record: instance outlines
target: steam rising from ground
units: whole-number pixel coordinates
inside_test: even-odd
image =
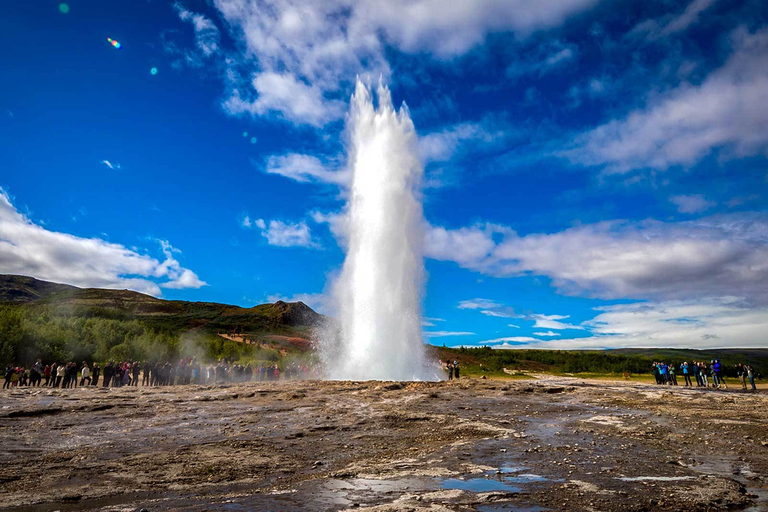
[[[377,91],[378,108],[374,106],[371,90],[358,81],[352,100],[348,126],[351,144],[349,162],[353,175],[346,211],[349,231],[347,254],[341,273],[333,288],[334,297],[338,304],[339,324],[324,334],[320,347],[327,375],[331,379],[431,380],[436,378],[435,372],[426,367],[421,331],[421,302],[424,284],[423,257],[423,217],[420,193],[423,169],[418,157],[416,133],[407,108],[394,110],[389,89],[379,84]]]

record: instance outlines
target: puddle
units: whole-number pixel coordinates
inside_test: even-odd
[[[482,492],[499,491],[512,492],[516,493],[520,492],[520,488],[514,486],[502,480],[496,480],[485,478],[474,478],[466,480],[456,479],[446,479],[441,482],[442,489],[456,489],[479,493]]]
[[[504,480],[509,482],[520,483],[543,482],[551,480],[544,476],[533,474],[521,474],[513,477],[505,477]]]
[[[675,481],[681,481],[694,479],[694,477],[692,476],[666,477],[660,476],[641,476],[637,477],[621,477],[617,479],[626,482],[653,481],[668,482]]]
[[[501,474],[505,474],[518,473],[527,469],[529,469],[527,467],[519,466],[502,466],[499,470],[500,475]]]

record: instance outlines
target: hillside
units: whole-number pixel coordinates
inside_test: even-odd
[[[273,304],[264,304],[249,308],[217,303],[164,300],[134,291],[90,288],[83,289],[72,286],[47,282],[24,276],[0,275],[0,301],[28,307],[52,307],[58,314],[74,316],[100,316],[125,319],[137,319],[156,327],[175,331],[202,328],[211,331],[253,332],[258,331],[280,331],[313,327],[322,322],[323,317],[301,302],[287,303],[280,301]]]
[[[311,330],[324,322],[324,318],[302,302],[288,303],[280,301],[248,308],[218,303],[165,300],[129,290],[87,289],[47,282],[24,276],[0,275],[0,363],[15,361],[27,363],[41,357],[48,360],[65,359],[131,359],[168,358],[180,355],[204,355],[209,358],[250,356],[271,359],[282,356],[287,352],[280,342],[256,347],[235,341],[236,336],[222,337],[219,333],[234,335],[246,334],[250,339],[296,339],[305,352]]]
[[[77,290],[77,288],[67,285],[43,281],[31,277],[15,275],[0,275],[0,302],[23,303],[31,302],[58,293],[65,293],[73,290]]]

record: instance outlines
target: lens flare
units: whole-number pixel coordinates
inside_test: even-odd
[[[257,138],[255,137],[251,137],[250,142],[252,144],[256,144],[257,140]]]
[[[111,38],[107,38],[108,42],[114,47],[117,49],[120,49],[122,45],[117,41]]]
[[[244,131],[242,135],[245,138],[249,137],[248,136],[248,132],[246,131]]]
[[[156,67],[152,67],[150,71],[151,75],[156,75],[158,73],[158,69]]]
[[[70,9],[69,5],[65,3],[61,3],[60,5],[59,3],[59,11],[64,14],[68,13]]]

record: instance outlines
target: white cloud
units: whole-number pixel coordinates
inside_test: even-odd
[[[599,0],[481,0],[473,2],[446,2],[435,0],[392,0],[384,3],[377,0],[331,0],[319,2],[308,0],[214,0],[214,4],[230,28],[235,39],[244,41],[243,54],[230,56],[229,93],[225,105],[229,112],[262,115],[275,111],[292,122],[320,126],[343,116],[339,103],[350,90],[355,75],[389,78],[390,70],[384,50],[390,45],[406,52],[430,54],[441,59],[461,55],[482,42],[489,33],[513,31],[520,36],[561,24],[566,18],[593,6]],[[245,84],[238,77],[245,67]]]
[[[530,319],[535,321],[534,328],[551,329],[555,329],[559,330],[570,329],[583,330],[584,327],[561,322],[558,320],[563,320],[570,317],[567,315],[554,315],[533,314],[525,316],[526,319]]]
[[[552,337],[561,336],[561,334],[550,330],[546,332],[533,332],[534,336]]]
[[[344,109],[344,105],[341,101],[325,99],[323,91],[317,86],[309,84],[288,73],[262,72],[255,75],[252,82],[253,89],[257,94],[256,98],[251,100],[243,99],[239,89],[233,89],[231,95],[224,103],[224,107],[227,112],[234,115],[245,113],[260,116],[270,112],[274,112],[279,114],[289,121],[299,124],[303,123],[319,127],[342,116]]]
[[[189,11],[180,4],[176,2],[175,7],[181,20],[190,23],[194,29],[196,46],[204,57],[208,58],[219,51],[220,32],[214,23],[209,19],[203,15]]]
[[[350,177],[349,173],[344,170],[334,169],[323,163],[319,158],[309,155],[291,153],[286,155],[272,156],[268,159],[265,169],[266,173],[280,175],[299,182],[310,182],[329,183],[341,185],[346,185],[349,181]]]
[[[486,345],[509,344],[521,345],[524,344],[541,341],[542,340],[531,337],[519,336],[517,337],[505,337],[488,340],[480,342],[477,345],[481,346]]]
[[[708,200],[699,194],[693,194],[689,195],[678,195],[670,197],[670,201],[677,206],[678,211],[681,213],[701,213],[717,205],[716,202]]]
[[[717,0],[693,0],[680,15],[667,15],[660,19],[653,19],[647,20],[639,24],[631,33],[645,36],[649,40],[654,40],[668,36],[677,32],[683,31],[692,25],[698,22],[700,13],[707,9],[714,4]]]
[[[474,332],[468,332],[446,331],[424,331],[423,334],[426,337],[440,337],[459,336],[463,336],[474,335]]]
[[[464,143],[470,142],[474,145],[481,144],[490,144],[503,138],[504,131],[491,126],[491,121],[487,120],[480,123],[461,123],[450,126],[442,130],[420,136],[418,140],[418,148],[423,164],[434,162],[444,162],[451,159]]]
[[[284,247],[295,247],[316,248],[320,247],[313,241],[309,226],[303,221],[296,223],[285,222],[278,220],[271,220],[267,223],[262,219],[258,219],[252,223],[262,231],[262,236],[265,237],[270,245]]]
[[[113,170],[117,169],[117,170],[121,169],[121,164],[117,163],[114,164],[107,160],[104,160],[100,162],[109,168]]]
[[[768,104],[764,100],[764,91],[768,90],[768,28],[751,34],[739,29],[733,34],[734,50],[727,62],[720,68],[711,73],[701,85],[684,84],[666,93],[654,97],[645,108],[634,111],[623,119],[611,121],[576,138],[575,147],[560,153],[574,162],[589,165],[605,165],[609,172],[626,172],[630,170],[646,168],[663,170],[676,165],[691,166],[715,150],[721,150],[721,158],[768,155]]]
[[[527,52],[507,67],[506,73],[507,77],[514,79],[526,76],[535,75],[541,76],[554,71],[565,65],[571,61],[575,60],[578,54],[578,47],[573,44],[564,44],[558,40],[537,46],[533,49]]]
[[[47,230],[19,212],[13,205],[7,193],[0,188],[0,272],[27,275],[41,279],[83,287],[94,287],[118,289],[129,289],[157,296],[161,295],[160,288],[198,288],[206,284],[192,271],[182,267],[173,254],[180,252],[165,241],[160,241],[166,260],[161,261],[118,244],[95,238],[82,238],[69,234]]]
[[[240,223],[243,228],[250,228],[253,226],[253,222],[248,214],[246,214],[241,218]]]
[[[491,224],[485,224],[467,228],[449,229],[437,226],[429,226],[426,232],[425,245],[425,255],[433,259],[447,261],[454,261],[463,266],[479,270],[487,262],[492,261],[492,254],[496,247],[494,236],[503,235],[513,233],[510,229]]]
[[[427,245],[426,256],[454,262],[466,268],[501,277],[528,275],[550,276],[554,285],[565,293],[605,298],[677,298],[730,295],[747,297],[757,301],[768,302],[768,218],[762,215],[733,214],[717,216],[687,222],[667,223],[650,220],[640,222],[610,221],[578,226],[552,234],[531,234],[521,237],[509,229],[500,241],[495,241],[492,233],[482,227],[468,228],[460,231],[460,236],[442,228],[435,229],[444,243]]]
[[[655,303],[638,303],[609,306],[597,308],[599,314],[587,323],[595,335],[583,338],[550,340],[532,343],[524,348],[569,349],[594,349],[627,347],[648,348],[765,348],[765,334],[768,330],[768,306],[754,307],[734,297],[718,297],[700,300],[666,301]]]

